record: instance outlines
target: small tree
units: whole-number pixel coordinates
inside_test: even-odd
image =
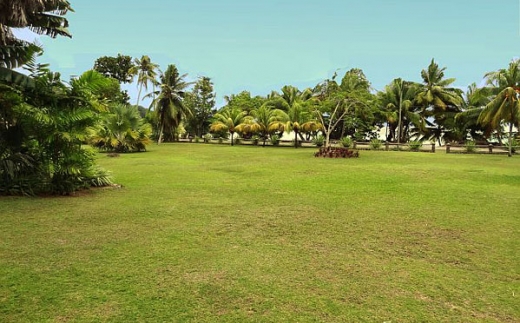
[[[240,110],[236,108],[226,108],[215,114],[214,121],[210,127],[210,131],[215,132],[226,131],[230,133],[231,140],[231,144],[233,147],[234,143],[233,137],[235,132],[240,129],[241,125],[242,127],[246,121],[252,119],[249,117],[247,117],[246,112]]]
[[[210,120],[213,114],[213,110],[215,105],[215,94],[213,88],[213,84],[210,78],[206,77],[201,77],[195,84],[194,89],[190,92],[186,93],[185,103],[190,111],[192,111],[192,115],[187,118],[186,126],[189,128],[190,132],[194,132],[195,135],[200,137],[209,130]]]
[[[100,57],[95,61],[93,69],[97,71],[107,77],[112,78],[117,80],[121,83],[131,83],[134,76],[132,72],[134,69],[135,65],[132,60],[132,57],[125,55],[118,54],[117,57],[105,56]]]

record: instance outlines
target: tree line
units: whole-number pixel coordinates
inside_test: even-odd
[[[184,82],[186,75],[181,76],[175,71],[170,94],[162,94],[173,99],[160,103],[154,98],[150,110],[155,113],[157,140],[174,140],[180,136],[202,136],[209,132],[215,137],[229,137],[258,138],[264,142],[274,136],[292,133],[297,148],[297,141],[323,136],[326,144],[347,136],[355,140],[367,140],[378,137],[381,128],[386,129],[385,140],[389,142],[405,143],[412,141],[437,141],[439,145],[472,141],[483,144],[493,143],[502,144],[506,137],[510,156],[516,143],[515,131],[518,127],[520,109],[518,98],[520,79],[520,62],[514,59],[508,67],[484,74],[485,86],[478,88],[474,82],[465,91],[453,86],[455,79],[445,77],[446,67],[441,67],[432,59],[428,66],[419,73],[423,82],[414,82],[396,78],[381,91],[375,91],[361,69],[354,68],[346,72],[339,81],[337,73],[311,88],[301,89],[288,85],[265,96],[253,96],[247,91],[225,96],[225,105],[218,110],[214,110],[215,100],[212,81],[206,76],[195,82]],[[133,60],[135,65],[115,64],[117,60],[131,61],[131,57],[120,55],[116,57],[103,57],[97,60],[95,66],[105,66],[98,71],[115,76],[121,66],[129,66],[121,81],[128,80],[133,71],[140,70],[138,79],[139,93],[150,85],[162,89],[166,85],[162,76],[157,80],[158,66],[151,63],[148,56]],[[113,59],[112,69],[106,69],[107,64],[100,64]],[[144,96],[160,96],[161,91],[153,91]],[[185,91],[188,86],[195,83],[191,91]]]

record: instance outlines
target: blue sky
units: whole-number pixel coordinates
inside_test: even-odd
[[[447,68],[446,75],[457,79],[456,86],[465,87],[473,82],[480,83],[486,72],[506,67],[512,58],[520,56],[520,15],[519,0],[326,0],[317,1],[293,0],[193,0],[99,1],[70,1],[76,12],[67,14],[73,39],[40,37],[46,51],[41,61],[50,63],[53,70],[60,71],[65,79],[90,69],[97,58],[104,55],[115,56],[119,53],[136,57],[147,54],[165,70],[168,64],[175,63],[182,73],[188,73],[188,80],[195,80],[199,75],[212,78],[220,103],[223,96],[247,90],[256,95],[264,95],[287,84],[295,85],[301,88],[310,87],[331,76],[338,67],[341,74],[351,68],[362,68],[375,89],[381,89],[397,77],[415,81],[420,81],[420,71],[426,68],[432,58]],[[138,93],[133,84],[129,88],[134,101]]]

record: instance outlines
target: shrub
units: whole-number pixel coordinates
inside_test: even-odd
[[[254,135],[252,138],[252,144],[256,146],[257,145],[258,145],[260,138],[258,135]]]
[[[512,141],[512,153],[516,153],[517,149],[520,148],[520,142],[516,139],[513,138]]]
[[[199,143],[201,138],[197,136],[196,135],[194,139],[195,143]]]
[[[422,142],[418,141],[412,141],[408,143],[409,146],[411,151],[419,151],[419,150],[422,146],[423,145]]]
[[[279,144],[279,140],[280,140],[278,135],[272,135],[270,138],[270,143],[274,146],[278,146]]]
[[[218,139],[218,143],[221,144],[223,143],[223,139],[225,139],[223,137],[219,137]]]
[[[110,151],[119,153],[145,151],[147,145],[151,143],[152,126],[144,121],[140,116],[137,107],[133,106],[129,106],[122,104],[110,105],[108,113],[100,114],[102,118],[98,125],[88,128],[88,141],[90,145],[97,148],[102,151]]]
[[[313,140],[313,144],[314,144],[318,147],[322,147],[324,145],[325,141],[325,137],[323,135],[320,135],[316,136]]]
[[[352,145],[352,139],[349,137],[343,137],[340,141],[340,145],[345,148],[350,148]]]
[[[204,136],[204,142],[206,143],[210,143],[211,139],[212,141],[213,136],[209,133],[205,135]]]
[[[476,152],[477,148],[476,146],[476,142],[474,141],[466,141],[466,143],[464,145],[464,150],[468,153],[472,153]]]
[[[234,140],[234,144],[236,145],[240,145],[241,143],[242,138],[238,137],[235,139]]]
[[[359,155],[358,151],[355,151],[347,148],[339,147],[321,147],[314,155],[315,157],[332,158],[355,158],[359,157]]]
[[[371,149],[377,150],[381,148],[382,146],[382,141],[378,139],[373,139],[370,141],[370,145]]]

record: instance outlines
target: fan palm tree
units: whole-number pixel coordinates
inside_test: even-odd
[[[154,87],[153,92],[155,92],[155,85],[158,85],[156,80],[157,76],[157,72],[159,69],[159,65],[151,62],[150,56],[144,55],[139,59],[134,59],[134,65],[129,70],[130,75],[137,75],[137,83],[139,87],[138,96],[136,105],[139,106],[141,95],[142,88],[148,89],[148,84],[151,83]]]
[[[180,75],[176,66],[172,64],[170,64],[160,78],[161,82],[159,91],[155,91],[147,95],[148,96],[152,95],[157,97],[152,102],[152,106],[155,107],[155,112],[157,115],[159,136],[158,134],[158,144],[162,143],[163,134],[166,128],[174,130],[180,125],[183,118],[192,114],[191,110],[185,105],[183,103],[185,95],[185,89],[192,84],[183,80],[188,75],[186,74]]]
[[[462,102],[462,91],[455,88],[449,87],[455,80],[454,78],[444,79],[444,72],[446,68],[439,68],[439,65],[433,59],[427,69],[421,71],[421,76],[423,80],[423,85],[421,90],[416,97],[416,103],[422,106],[422,118],[431,126],[437,126],[432,136],[436,137],[441,145],[440,139],[443,131],[443,124],[450,118],[454,118],[455,114],[460,111],[460,106]],[[435,123],[428,122],[428,117],[434,117]]]
[[[41,46],[18,39],[12,34],[12,28],[25,28],[27,27],[37,34],[49,36],[53,38],[59,35],[61,36],[72,37],[67,28],[68,24],[67,18],[62,17],[69,11],[73,11],[68,0],[4,0],[0,2],[0,67],[9,68],[16,68],[28,62],[36,53],[41,52]]]
[[[136,106],[130,106],[123,104],[114,104],[109,107],[109,113],[103,116],[103,120],[96,126],[89,129],[90,136],[89,143],[93,146],[103,150],[119,152],[125,152],[142,151],[146,150],[146,145],[151,144],[150,136],[152,132],[151,125],[143,121]]]
[[[484,108],[479,117],[479,122],[484,125],[489,125],[496,129],[500,128],[503,121],[509,124],[508,145],[508,156],[512,157],[513,126],[519,126],[520,116],[520,60],[513,60],[507,69],[501,69],[497,71],[488,73],[486,75],[490,89],[495,96]]]
[[[233,147],[234,143],[233,137],[235,132],[240,132],[245,125],[251,121],[251,117],[247,116],[247,112],[241,110],[237,108],[225,108],[219,112],[214,115],[214,121],[210,127],[210,131],[213,132],[228,131],[230,134],[231,140],[231,144]]]

